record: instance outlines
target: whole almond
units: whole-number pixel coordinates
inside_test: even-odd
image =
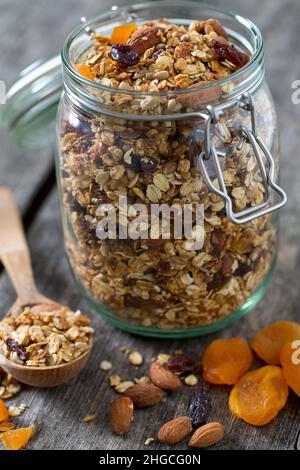
[[[157,436],[160,441],[170,445],[175,444],[183,440],[190,431],[192,427],[190,418],[183,416],[170,421],[164,424],[160,429]]]
[[[198,428],[193,434],[189,442],[189,446],[197,448],[203,448],[208,447],[216,443],[222,439],[224,435],[224,429],[221,423],[216,422],[212,422],[204,425]]]
[[[127,389],[125,393],[126,396],[131,398],[133,402],[135,407],[142,408],[154,405],[158,403],[162,398],[166,394],[160,388],[155,385],[151,384],[136,384]]]
[[[111,423],[113,430],[116,434],[121,436],[125,434],[129,430],[133,417],[133,412],[134,406],[132,400],[128,397],[122,397],[115,400],[111,403]]]
[[[176,390],[181,387],[181,382],[178,376],[177,376],[172,372],[164,365],[155,360],[152,363],[150,367],[150,377],[153,383],[162,389],[170,392]]]
[[[148,49],[156,45],[157,44],[163,42],[159,34],[162,28],[156,27],[144,27],[146,28],[135,30],[128,41],[129,46],[130,45],[141,55]]]

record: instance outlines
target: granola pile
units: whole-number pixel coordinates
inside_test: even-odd
[[[209,190],[198,168],[196,159],[203,149],[203,121],[186,119],[162,121],[152,120],[145,121],[99,115],[88,115],[66,104],[63,117],[63,131],[61,137],[61,173],[65,223],[66,246],[75,274],[90,295],[110,312],[127,322],[143,326],[164,329],[195,327],[210,324],[238,310],[260,286],[271,267],[276,244],[276,232],[268,216],[260,217],[245,225],[235,225],[228,220],[223,201]],[[210,19],[192,23],[189,28],[172,24],[166,20],[151,21],[135,29],[114,31],[111,39],[95,34],[94,45],[83,64],[78,65],[77,72],[113,89],[102,93],[101,98],[112,108],[144,114],[159,114],[188,111],[205,106],[230,91],[230,84],[219,88],[218,80],[233,73],[248,62],[249,57],[231,44],[218,20]],[[96,234],[96,227],[101,218],[96,210],[101,203],[113,204],[117,209],[119,198],[126,195],[130,203],[205,204],[205,240],[203,249],[199,251],[190,250],[191,241],[170,239],[126,240],[100,240]],[[221,162],[227,189],[232,198],[235,212],[259,204],[264,200],[265,192],[259,168],[248,143],[237,151],[240,135],[236,129],[242,125],[250,126],[249,112],[237,107],[223,114],[214,130],[214,144],[226,153]],[[273,144],[273,133],[275,125],[274,109],[266,91],[261,87],[254,96],[258,119],[258,134],[270,149]],[[163,96],[158,94],[139,98],[125,91],[174,91],[174,95]],[[196,90],[186,95],[176,95],[176,90],[189,89]],[[201,91],[201,85],[216,82],[211,90]],[[117,88],[123,90],[125,94],[112,92]],[[215,177],[213,167],[210,167],[211,178]]]
[[[225,31],[217,20],[211,19],[191,23],[189,27],[175,25],[164,19],[149,22],[142,26],[135,29],[135,24],[118,27],[117,39],[123,43],[114,44],[114,32],[111,39],[96,33],[94,39],[95,43],[85,62],[89,67],[95,81],[107,86],[126,90],[145,91],[161,91],[187,88],[191,86],[200,85],[204,82],[221,79],[229,75],[243,66],[249,61],[249,57],[231,44]]]
[[[79,311],[74,312],[67,307],[63,307],[48,311],[47,308],[40,308],[38,312],[35,307],[27,307],[20,312],[4,318],[0,323],[0,350],[7,358],[20,365],[40,367],[60,365],[60,364],[67,363],[77,358],[91,347],[91,338],[93,334],[93,330],[89,325],[90,321],[88,317]]]

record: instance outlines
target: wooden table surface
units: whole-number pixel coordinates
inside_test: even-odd
[[[30,407],[17,421],[19,425],[38,424],[38,433],[30,444],[30,449],[145,449],[144,442],[146,437],[154,437],[161,424],[177,415],[184,414],[193,389],[186,387],[159,405],[136,413],[132,429],[126,438],[113,436],[109,423],[109,403],[113,395],[107,380],[109,373],[101,371],[99,367],[101,360],[107,359],[113,363],[112,372],[129,379],[147,374],[148,365],[133,367],[118,349],[120,345],[142,352],[146,364],[159,352],[169,353],[178,349],[200,358],[201,352],[212,339],[240,335],[249,339],[260,328],[277,319],[299,320],[300,298],[300,195],[299,186],[300,160],[298,155],[300,106],[291,103],[291,82],[300,78],[300,52],[299,31],[300,3],[292,0],[229,0],[225,2],[214,0],[215,4],[228,6],[251,18],[262,29],[266,42],[268,77],[277,107],[281,127],[282,161],[281,183],[288,193],[289,202],[281,214],[281,243],[277,266],[268,290],[258,307],[246,317],[220,333],[196,339],[177,341],[147,339],[127,334],[114,328],[91,310],[76,289],[70,274],[64,249],[53,168],[52,148],[30,151],[18,148],[11,140],[7,132],[1,132],[0,185],[7,185],[12,188],[24,218],[38,287],[45,294],[75,308],[79,307],[91,315],[96,332],[95,345],[91,360],[79,376],[68,384],[55,389],[34,389],[24,386],[20,394],[9,402],[13,404],[25,403]],[[110,6],[110,1],[86,0],[62,0],[54,6],[46,0],[0,0],[0,30],[1,34],[0,57],[0,78],[11,84],[22,68],[42,57],[50,57],[58,52],[65,36],[78,22],[80,17],[98,14]],[[225,425],[226,436],[216,449],[300,449],[300,401],[291,393],[287,406],[272,423],[262,428],[255,428],[233,417],[228,410],[227,402],[229,391],[226,387],[212,387],[211,392],[213,407],[211,419],[221,421]],[[14,291],[4,271],[0,275],[0,310],[4,313],[14,300]],[[97,414],[97,420],[85,425],[81,419],[88,414]],[[154,442],[148,448],[163,449],[164,445]],[[186,443],[180,443],[175,449],[186,449]]]

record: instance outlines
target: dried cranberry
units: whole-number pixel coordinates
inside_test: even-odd
[[[19,359],[24,362],[28,359],[28,352],[27,354],[26,349],[25,347],[20,345],[17,352]]]
[[[112,59],[119,63],[123,65],[130,66],[134,65],[138,63],[140,59],[140,55],[139,54],[132,46],[125,44],[114,44],[111,48],[109,55]]]
[[[196,428],[206,423],[208,418],[211,411],[211,402],[206,384],[202,383],[197,386],[197,387],[189,405],[189,413],[188,415],[192,422],[193,428]]]
[[[223,60],[227,60],[238,67],[242,67],[248,63],[249,59],[248,55],[238,50],[235,46],[225,42],[221,41],[214,40],[212,44],[212,50],[217,58]]]
[[[183,375],[187,375],[192,373],[196,368],[196,364],[188,357],[184,355],[175,355],[171,356],[166,364],[169,370],[176,374]]]
[[[28,354],[25,347],[21,345],[16,341],[11,338],[6,339],[6,343],[9,349],[14,352],[17,352],[17,354],[20,360],[24,362],[28,359]]]
[[[8,338],[6,341],[6,343],[8,347],[11,351],[16,352],[18,350],[18,346],[19,346],[18,342],[12,339],[13,338]]]

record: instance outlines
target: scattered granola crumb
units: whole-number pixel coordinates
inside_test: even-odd
[[[180,349],[178,350],[176,350],[174,354],[176,355],[180,355],[179,356],[184,354],[182,350]]]
[[[151,383],[151,381],[149,377],[147,376],[143,376],[139,378],[136,378],[134,379],[135,383],[142,384],[147,384]]]
[[[125,393],[127,389],[134,385],[134,382],[130,381],[126,381],[122,382],[115,387],[115,391],[119,393]]]
[[[150,437],[146,438],[146,439],[144,443],[145,446],[147,446],[154,441],[154,438]]]
[[[95,420],[98,417],[95,415],[88,415],[84,417],[82,421],[85,423],[88,423]]]
[[[19,416],[25,411],[28,406],[26,404],[22,403],[18,406],[9,406],[8,410],[11,417],[15,417]]]
[[[128,356],[131,352],[130,349],[124,346],[120,346],[118,349],[118,351]]]
[[[186,376],[184,380],[185,384],[191,386],[193,386],[197,384],[198,383],[198,379],[195,375],[191,374],[191,375]]]
[[[105,371],[107,371],[111,369],[112,367],[112,363],[110,361],[104,360],[103,360],[100,365],[100,368]]]
[[[10,374],[7,374],[0,366],[0,399],[4,399],[2,400],[8,399],[12,397],[18,393],[20,391],[21,387],[20,383],[15,380]]]
[[[170,355],[169,354],[161,353],[159,354],[158,354],[157,358],[159,361],[159,362],[163,363],[167,363],[170,357]]]
[[[115,387],[120,384],[122,380],[120,376],[115,374],[111,376],[110,375],[109,379],[111,387]]]
[[[137,366],[142,364],[143,362],[143,358],[141,354],[139,352],[135,351],[131,353],[130,352],[128,359],[129,357],[129,361],[132,365],[136,365]]]

